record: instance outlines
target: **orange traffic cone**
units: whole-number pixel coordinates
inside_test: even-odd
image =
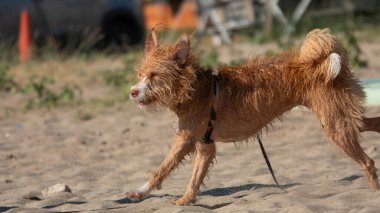
[[[19,37],[19,58],[20,62],[25,62],[31,58],[32,51],[31,50],[32,41],[31,32],[30,22],[29,13],[27,10],[23,10],[21,14],[20,20]]]

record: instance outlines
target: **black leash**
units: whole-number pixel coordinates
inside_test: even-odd
[[[278,187],[282,189],[277,180],[273,170],[271,164],[267,155],[264,147],[260,137],[261,136],[257,135],[257,139],[259,143],[261,151],[265,160],[269,170],[271,174],[273,179]]]

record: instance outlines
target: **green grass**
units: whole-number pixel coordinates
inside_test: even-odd
[[[18,86],[16,82],[14,80],[8,73],[7,71],[8,67],[9,66],[4,63],[2,64],[0,64],[0,89],[1,91],[10,92],[16,90],[17,90]]]
[[[31,95],[31,96],[24,105],[24,109],[28,110],[32,109],[36,107],[42,107],[49,108],[56,107],[62,105],[74,104],[80,102],[80,90],[74,87],[67,85],[61,87],[56,91],[48,87],[54,85],[55,81],[53,79],[46,77],[38,79],[31,79],[30,83],[24,87],[19,90],[24,94]]]

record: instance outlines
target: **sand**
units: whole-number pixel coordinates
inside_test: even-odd
[[[173,118],[168,112],[150,114],[142,112],[132,103],[127,103],[123,106],[112,107],[86,121],[86,115],[78,108],[65,108],[33,110],[26,113],[20,113],[0,119],[0,212],[158,212],[162,213],[179,212],[361,212],[380,212],[380,191],[373,191],[369,189],[367,181],[358,165],[349,158],[325,137],[319,123],[307,109],[296,109],[287,115],[283,123],[276,123],[268,133],[263,135],[263,141],[275,172],[283,190],[276,187],[267,168],[256,141],[234,144],[217,144],[217,162],[211,170],[199,195],[196,203],[188,206],[176,206],[172,204],[184,191],[191,175],[192,166],[190,158],[164,182],[162,190],[152,192],[151,196],[139,202],[134,202],[121,196],[124,191],[136,189],[146,182],[151,171],[157,168],[168,152],[174,141]],[[122,69],[123,63],[109,59],[105,62],[99,59],[94,63],[90,61],[84,64],[74,61],[57,64],[38,64],[31,68],[20,66],[12,69],[12,73],[19,73],[22,78],[27,73],[35,74],[36,70],[50,70],[50,67],[61,68],[51,73],[60,76],[59,82],[78,80],[79,85],[85,84],[84,93],[85,98],[110,95],[100,91],[106,88],[92,76],[107,70]],[[380,76],[380,41],[360,44],[369,64],[369,68],[353,70],[363,79]],[[250,45],[235,45],[234,48],[221,49],[220,60],[226,62],[250,55],[256,55],[274,47],[270,46],[263,48]],[[375,133],[364,133],[361,144],[366,152],[380,169],[380,135]],[[63,192],[47,198],[43,197],[41,191],[58,183],[68,184],[72,192]],[[13,94],[3,97],[0,105],[13,106],[19,105]],[[368,108],[367,116],[380,116],[380,106],[373,106]],[[78,77],[84,70],[91,74],[86,81]],[[61,77],[61,73],[80,73],[67,79]]]
[[[59,110],[39,110],[0,120],[0,212],[193,212],[380,212],[380,191],[375,192],[370,190],[359,166],[344,154],[324,136],[319,123],[307,109],[296,109],[287,115],[283,124],[277,122],[272,130],[263,136],[263,141],[279,181],[284,191],[275,186],[260,152],[258,144],[254,141],[237,144],[217,144],[217,162],[213,167],[201,190],[196,203],[188,206],[175,206],[172,202],[183,193],[191,175],[191,158],[165,181],[162,190],[152,192],[151,196],[139,202],[133,202],[120,196],[123,191],[135,189],[145,183],[151,171],[157,168],[168,152],[174,140],[173,118],[168,112],[153,114],[141,112],[133,103],[127,103],[125,106],[113,109],[88,121],[77,120],[75,109]],[[379,167],[380,163],[380,146],[379,135],[375,133],[363,133],[362,146]],[[68,184],[73,193],[64,192],[48,198],[41,197],[41,190],[58,183]],[[367,116],[380,115],[380,107],[369,107]]]

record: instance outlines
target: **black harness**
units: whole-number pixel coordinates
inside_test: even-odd
[[[204,135],[202,139],[203,142],[207,144],[213,143],[214,141],[211,137],[214,127],[216,120],[217,113],[216,112],[217,107],[218,103],[219,95],[219,76],[217,72],[213,72],[212,77],[213,86],[214,100],[211,107],[210,114],[210,118],[208,122],[208,125],[207,130]]]
[[[219,80],[220,82],[220,76],[219,76],[217,71],[212,73],[213,91],[214,95],[214,99],[211,108],[210,112],[210,116],[207,129],[202,139],[202,142],[206,144],[210,144],[214,142],[214,141],[211,137],[216,121],[217,115],[217,109],[219,98],[220,89],[220,85]],[[259,143],[261,151],[265,160],[272,177],[278,187],[281,188],[277,180],[266,152],[260,137],[258,134],[256,137]]]

